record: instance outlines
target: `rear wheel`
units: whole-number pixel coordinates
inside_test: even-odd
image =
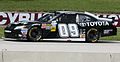
[[[86,41],[88,42],[92,42],[93,43],[98,41],[99,39],[99,32],[96,28],[92,28],[88,30],[87,33],[87,37]]]
[[[33,27],[29,29],[27,36],[28,40],[33,41],[39,41],[42,37],[42,31],[38,28],[40,27]]]

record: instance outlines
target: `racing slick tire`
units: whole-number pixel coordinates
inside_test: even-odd
[[[27,39],[27,40],[32,41],[40,41],[40,40],[42,37],[42,32],[39,27],[32,27],[28,30]]]
[[[87,33],[87,34],[86,38],[87,36],[86,41],[89,42],[93,43],[98,42],[98,41],[100,37],[98,29],[94,28],[92,28],[88,30]]]

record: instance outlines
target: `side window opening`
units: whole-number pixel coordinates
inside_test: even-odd
[[[88,22],[92,21],[92,18],[86,15],[78,15],[76,16],[76,20],[77,24],[79,22]]]
[[[74,14],[66,14],[62,16],[60,22],[63,23],[75,23],[76,21],[76,15]]]
[[[53,20],[51,21],[56,21],[60,23],[76,23],[76,14],[63,14],[57,17]]]
[[[58,17],[57,17],[53,20],[52,21],[60,22],[61,20],[61,16],[60,16]]]
[[[46,15],[38,19],[37,21],[46,22],[47,22],[54,16],[47,14],[49,15]]]

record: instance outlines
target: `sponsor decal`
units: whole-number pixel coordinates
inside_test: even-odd
[[[85,38],[85,34],[80,34],[80,38]]]
[[[112,29],[106,29],[108,30],[104,30],[104,34],[108,34],[114,30]]]
[[[56,30],[56,26],[52,26],[51,24],[42,24],[41,28],[46,30],[50,30],[51,32],[55,32]]]
[[[104,21],[100,22],[89,22],[83,23],[79,23],[79,25],[83,27],[88,26],[109,26],[109,23],[107,21]]]
[[[28,29],[22,29],[21,32],[23,37],[26,37]]]
[[[41,28],[44,29],[46,28],[46,24],[42,24]]]
[[[51,32],[55,32],[56,31],[56,27],[57,23],[56,21],[52,21],[51,26]]]
[[[56,31],[56,27],[52,26],[51,28],[51,32],[55,32]]]
[[[46,24],[46,30],[50,30],[52,25],[50,24]]]

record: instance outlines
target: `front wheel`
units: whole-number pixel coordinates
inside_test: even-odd
[[[28,40],[33,41],[39,41],[42,37],[42,31],[38,28],[40,27],[31,27],[28,32],[27,37]]]
[[[92,28],[87,31],[87,36],[86,41],[88,42],[92,42],[93,43],[98,41],[99,39],[99,32],[96,28]]]

